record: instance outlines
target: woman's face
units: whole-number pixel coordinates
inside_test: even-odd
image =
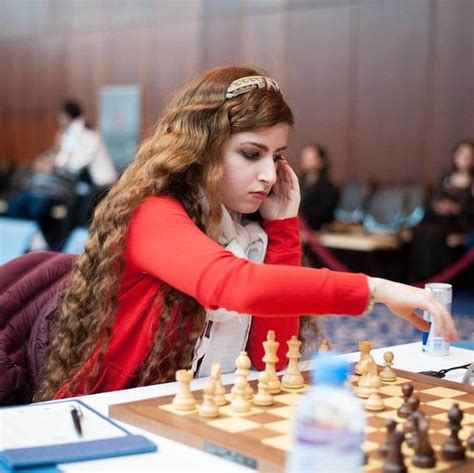
[[[224,143],[222,151],[223,157],[223,177],[219,186],[222,203],[231,212],[247,214],[257,211],[266,198],[277,178],[276,170],[277,162],[282,156],[282,152],[286,150],[289,130],[289,124],[281,123],[271,127],[256,131],[243,132],[234,134]]]
[[[466,144],[461,144],[457,149],[454,155],[454,164],[456,168],[460,171],[464,171],[465,172],[470,170],[474,166],[474,162],[473,149],[470,145]]]
[[[320,156],[318,150],[313,146],[307,146],[302,149],[301,156],[301,168],[303,172],[308,172],[315,171],[319,172],[324,166],[323,161]]]

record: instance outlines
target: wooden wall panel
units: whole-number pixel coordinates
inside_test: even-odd
[[[429,0],[421,0],[416,2],[404,2],[404,8],[400,8],[400,3],[388,1],[369,1],[360,5],[356,67],[354,136],[355,140],[354,159],[357,165],[359,175],[374,176],[381,180],[391,180],[398,181],[422,179],[424,154],[425,112],[427,97],[427,78],[429,31]],[[409,162],[410,166],[399,165],[404,162]]]
[[[63,40],[60,36],[56,36],[49,38],[49,37],[36,44],[37,54],[35,55],[36,95],[38,108],[42,110],[48,110],[55,114],[59,99],[65,96],[65,90],[66,82],[64,78],[66,69],[66,53]]]
[[[83,103],[90,123],[96,121],[97,95],[102,85],[136,83],[142,88],[142,130],[146,133],[176,90],[197,72],[214,65],[229,63],[251,63],[264,68],[280,82],[284,94],[295,109],[297,124],[291,143],[289,158],[296,164],[296,154],[307,141],[319,141],[327,145],[332,155],[334,176],[337,181],[372,175],[380,180],[407,180],[434,181],[445,166],[451,146],[462,137],[473,137],[474,123],[474,2],[470,0],[81,0],[0,0],[0,159],[7,155],[17,160],[31,159],[51,143],[55,128],[57,107],[65,97],[75,97]]]
[[[149,104],[145,116],[149,117],[150,125],[154,124],[162,113],[164,108],[179,89],[202,69],[200,64],[202,53],[200,46],[201,31],[201,23],[196,21],[190,21],[180,25],[179,31],[172,25],[163,25],[156,33],[156,44],[155,53],[158,59],[153,64],[151,75],[154,81],[152,86],[153,98]]]
[[[34,0],[19,0],[15,1],[9,0],[2,0],[0,3],[0,40],[7,39],[23,39],[31,37],[35,29],[35,23],[38,12],[37,2]]]
[[[297,10],[289,12],[288,59],[287,65],[288,83],[287,97],[294,107],[296,122],[292,151],[294,156],[305,143],[312,142],[320,142],[327,146],[333,158],[333,175],[338,181],[345,177],[344,164],[348,153],[347,140],[349,119],[350,51],[351,23],[351,7],[341,7],[337,9],[328,9]],[[292,162],[297,166],[295,157]]]
[[[218,0],[205,0],[202,19],[202,41],[204,46],[201,64],[203,69],[220,65],[239,63],[241,50],[242,6],[240,2],[236,0],[229,0],[225,3]]]
[[[287,18],[283,9],[273,9],[273,11],[257,14],[245,14],[242,21],[242,37],[240,58],[242,63],[247,65],[256,66],[262,69],[277,79],[282,89],[285,90],[286,82],[286,53],[287,43],[286,26]]]
[[[75,35],[67,42],[66,57],[65,79],[66,83],[65,89],[65,93],[68,98],[73,98],[81,102],[83,106],[88,120],[91,124],[95,124],[97,113],[97,94],[101,86],[106,83],[106,55],[107,51],[105,42],[107,34],[98,32],[85,35]]]
[[[437,180],[441,171],[449,167],[450,154],[455,143],[464,138],[474,139],[474,3],[470,0],[438,1],[438,7],[435,19],[435,36],[434,40],[436,55],[434,64],[432,120],[432,126],[429,144],[428,153],[431,158],[425,170],[425,174],[429,180]]]

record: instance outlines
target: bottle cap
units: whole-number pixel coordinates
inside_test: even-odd
[[[313,357],[313,364],[312,377],[315,384],[320,384],[343,385],[347,378],[350,370],[350,366],[349,362],[337,356],[325,354],[318,354]]]

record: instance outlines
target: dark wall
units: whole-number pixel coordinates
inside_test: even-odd
[[[290,161],[296,164],[296,153],[306,141],[319,141],[327,145],[332,155],[334,177],[339,181],[370,176],[387,181],[415,180],[432,183],[447,164],[450,150],[457,140],[474,135],[474,0],[60,0],[0,0],[0,157],[28,161],[51,144],[54,132],[57,106],[64,97],[75,97],[85,105],[88,118],[95,123],[97,94],[101,85],[139,83],[143,90],[142,115],[143,134],[147,132],[174,91],[195,73],[210,66],[227,63],[242,63],[260,65],[279,81],[284,93],[294,108],[297,120],[290,150]]]

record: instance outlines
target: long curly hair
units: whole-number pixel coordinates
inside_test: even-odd
[[[88,374],[89,382],[80,388],[85,394],[100,371],[102,361],[111,337],[117,310],[121,278],[124,270],[123,251],[130,219],[147,196],[168,195],[179,200],[195,224],[216,241],[219,235],[222,212],[217,188],[222,175],[221,147],[232,134],[271,127],[279,123],[293,124],[293,114],[280,93],[273,90],[254,90],[230,99],[225,98],[227,87],[235,80],[245,76],[260,75],[259,71],[247,67],[224,66],[211,69],[199,76],[179,92],[160,118],[151,136],[145,140],[139,149],[135,159],[96,209],[84,251],[73,267],[70,286],[65,294],[54,319],[49,350],[42,381],[35,395],[35,400],[51,399],[61,386],[72,381],[75,375],[87,360],[94,356],[93,370]],[[205,319],[205,310],[192,298],[169,286],[163,286],[155,296],[155,300],[162,298],[163,306],[152,349],[140,372],[133,381],[134,386],[168,381],[172,379],[177,368],[190,364],[194,346],[202,330]],[[167,343],[167,325],[179,312],[173,343]],[[204,213],[199,202],[203,194],[207,197],[210,209]],[[71,382],[71,390],[79,385],[79,381]],[[188,330],[179,330],[185,325]]]

